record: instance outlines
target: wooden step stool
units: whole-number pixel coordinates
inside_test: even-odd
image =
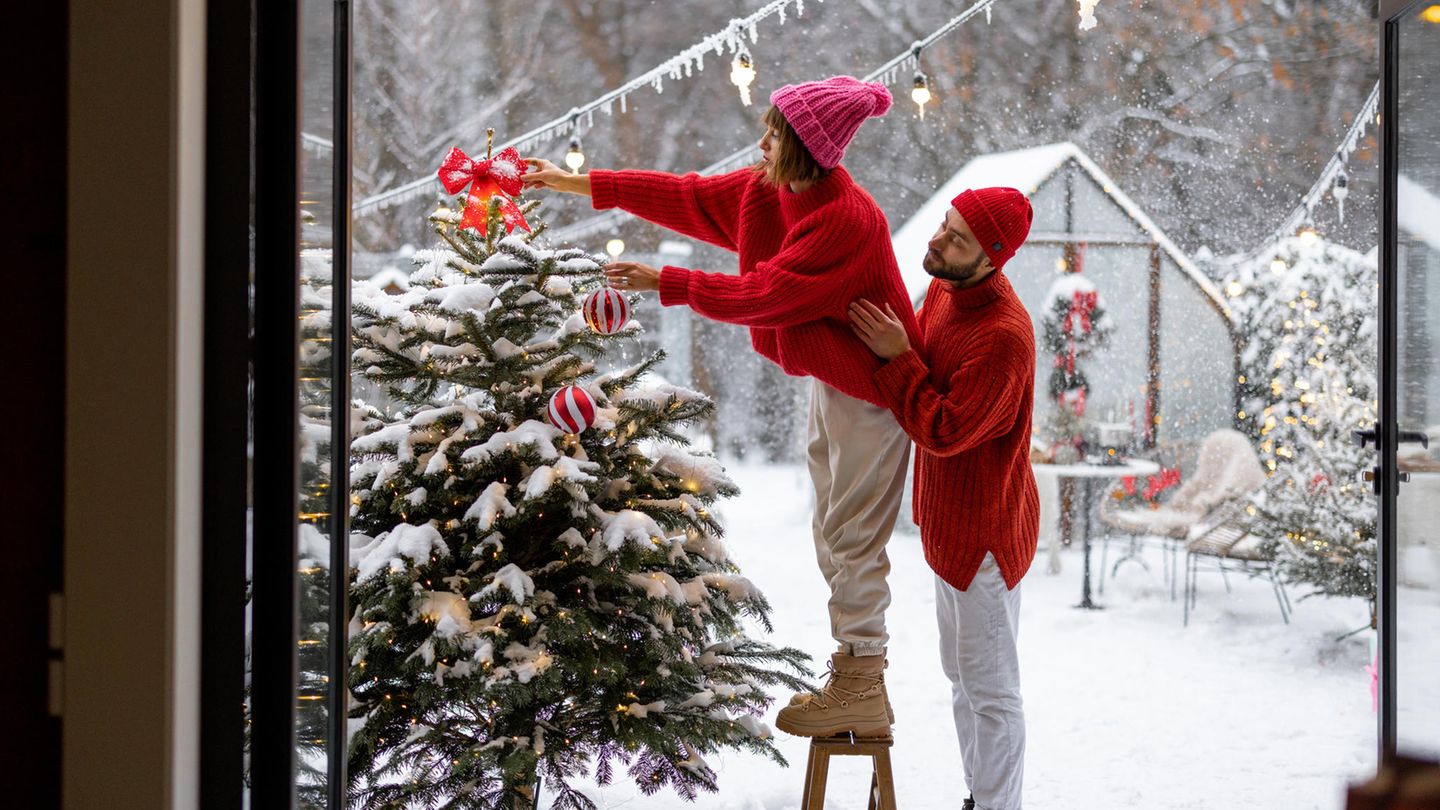
[[[873,764],[868,810],[897,810],[890,759],[893,737],[854,737],[851,733],[837,736],[812,739],[808,758],[806,780],[800,810],[823,810],[828,773],[829,760],[832,755],[847,756],[870,756]]]

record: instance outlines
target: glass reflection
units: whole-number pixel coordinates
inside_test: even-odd
[[[333,353],[332,348],[332,266],[335,163],[333,145],[334,4],[323,0],[306,0],[302,3],[301,102],[302,139],[299,207],[301,219],[299,313],[300,317],[299,376],[299,570],[299,616],[296,718],[298,807],[328,807],[329,694],[330,618],[332,608],[330,543],[333,521],[330,504],[332,451],[331,442]]]
[[[1398,582],[1397,594],[1397,742],[1400,752],[1432,757],[1440,756],[1440,636],[1435,632],[1440,626],[1440,541],[1435,522],[1440,495],[1440,377],[1440,227],[1440,96],[1434,81],[1440,74],[1440,23],[1430,21],[1419,9],[1399,23],[1397,194],[1398,241],[1396,254],[1399,307],[1398,343],[1398,423],[1402,442],[1398,448],[1399,469],[1409,477],[1399,485],[1397,507]]]

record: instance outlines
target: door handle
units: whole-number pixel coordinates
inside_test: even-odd
[[[1428,450],[1429,444],[1429,437],[1427,433],[1416,431],[1399,431],[1396,438],[1398,443],[1418,443]],[[1377,432],[1374,428],[1362,430],[1352,430],[1352,436],[1362,449],[1366,447],[1367,443],[1375,444],[1378,449],[1378,437]]]
[[[1424,448],[1428,449],[1429,445],[1429,437],[1427,433],[1416,431],[1399,431],[1397,438],[1398,443],[1420,443]]]
[[[1368,470],[1364,470],[1359,473],[1358,477],[1361,482],[1372,484],[1374,493],[1378,495],[1380,493],[1379,478],[1379,467]],[[1411,480],[1411,473],[1404,471],[1399,471],[1397,475],[1397,480],[1401,483],[1409,483]]]

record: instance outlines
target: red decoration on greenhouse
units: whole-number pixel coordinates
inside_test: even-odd
[[[587,323],[592,330],[600,334],[612,335],[621,331],[629,321],[629,305],[623,294],[613,289],[606,287],[591,293],[585,300],[582,311]]]
[[[512,232],[517,225],[527,231],[531,230],[518,206],[512,198],[520,193],[523,187],[520,177],[528,168],[516,148],[507,147],[492,158],[476,161],[457,147],[452,147],[445,157],[437,173],[441,183],[448,194],[459,194],[468,184],[469,192],[459,228],[471,228],[483,232],[486,228],[486,210],[490,197],[495,196],[502,198],[501,211],[507,232]]]
[[[547,417],[554,426],[570,434],[581,433],[593,424],[597,410],[595,401],[587,391],[577,386],[566,386],[553,394],[549,402]]]

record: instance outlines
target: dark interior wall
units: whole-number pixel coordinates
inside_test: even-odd
[[[58,806],[60,775],[60,725],[50,712],[49,669],[60,653],[51,651],[49,594],[61,590],[64,410],[65,244],[66,202],[67,3],[38,3],[27,7],[23,35],[10,36],[0,54],[0,75],[6,76],[5,105],[10,112],[0,132],[0,154],[7,156],[0,177],[6,203],[0,236],[5,262],[3,273],[11,299],[6,309],[6,391],[1,401],[9,436],[1,442],[6,500],[17,507],[6,510],[5,564],[0,567],[0,615],[5,615],[6,661],[0,668],[0,716],[3,730],[6,780],[4,805],[44,810]]]

